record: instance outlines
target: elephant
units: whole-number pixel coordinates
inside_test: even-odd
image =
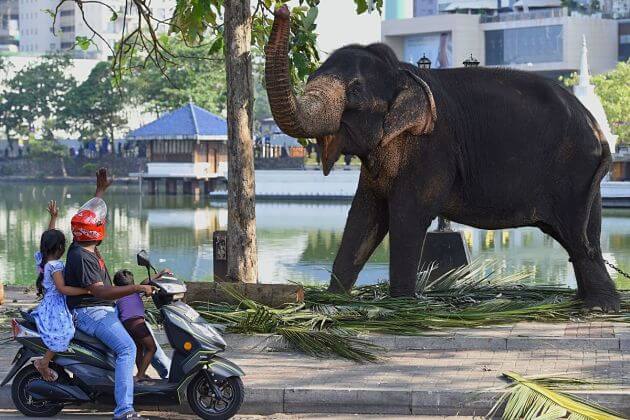
[[[381,43],[364,46],[352,44],[337,49],[310,75],[300,96],[293,92],[289,74],[290,13],[286,7],[276,10],[269,41],[266,47],[265,79],[269,102],[275,121],[285,134],[299,138],[315,138],[321,152],[323,173],[327,176],[342,153],[355,155],[362,161],[359,182],[349,211],[340,246],[333,265],[329,290],[336,293],[350,290],[367,260],[388,232],[390,243],[390,295],[394,297],[414,296],[423,242],[431,220],[440,216],[459,223],[483,229],[499,229],[535,226],[553,238],[568,252],[577,280],[577,295],[586,307],[610,311],[620,310],[620,297],[606,269],[600,246],[601,216],[600,182],[610,169],[612,158],[608,144],[595,119],[577,98],[555,81],[533,73],[502,68],[472,68],[422,69],[399,60],[391,48]]]

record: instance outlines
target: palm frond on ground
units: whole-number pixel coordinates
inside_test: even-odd
[[[526,378],[514,372],[504,372],[503,376],[514,382],[497,402],[486,418],[491,418],[504,406],[502,418],[506,420],[517,420],[572,419],[610,420],[625,419],[622,415],[589,401],[557,390],[557,389],[570,383],[574,385],[585,385],[588,381],[563,377],[564,378],[550,377]]]
[[[523,286],[517,283],[530,275],[527,273],[519,273],[508,276],[498,275],[496,263],[479,260],[466,267],[449,272],[434,281],[428,282],[428,269],[418,275],[417,298],[392,298],[388,296],[388,283],[383,283],[354,288],[348,294],[333,294],[320,287],[306,286],[304,303],[288,304],[279,309],[265,306],[237,294],[226,283],[225,287],[239,305],[199,303],[195,305],[201,315],[212,322],[224,323],[231,332],[280,334],[297,349],[313,355],[322,356],[332,354],[359,361],[376,359],[375,350],[357,336],[363,333],[373,333],[403,335],[420,335],[432,330],[455,328],[473,328],[514,323],[524,321],[553,322],[594,319],[628,322],[630,305],[630,295],[622,293],[622,311],[618,314],[590,314],[583,312],[580,302],[574,299],[574,291],[567,288],[548,286]]]

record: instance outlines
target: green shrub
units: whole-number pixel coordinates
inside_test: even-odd
[[[81,174],[84,175],[92,175],[96,172],[98,168],[98,164],[96,163],[85,163],[81,168]]]

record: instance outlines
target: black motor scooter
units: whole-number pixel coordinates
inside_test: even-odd
[[[186,401],[197,415],[204,419],[228,419],[237,413],[244,399],[244,387],[240,377],[245,374],[237,365],[215,354],[225,350],[226,343],[214,326],[208,323],[191,307],[182,301],[186,291],[186,284],[173,277],[162,277],[149,283],[157,289],[153,296],[153,300],[161,315],[164,328],[170,344],[174,350],[168,379],[135,383],[134,394],[134,405],[178,405]],[[27,364],[31,359],[43,356],[47,349],[40,338],[32,318],[28,313],[23,313],[23,319],[12,319],[13,338],[22,345],[15,358],[11,369],[0,385],[4,385],[12,379],[12,399],[17,409],[26,416],[49,417],[56,415],[66,406],[94,402],[113,403],[115,358],[111,351],[100,341],[77,330],[74,339],[66,352],[58,353],[50,365],[59,375],[55,382],[45,382],[32,363]],[[144,250],[137,255],[138,264],[147,268],[148,272],[155,271]]]

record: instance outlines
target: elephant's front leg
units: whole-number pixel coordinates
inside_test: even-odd
[[[389,210],[390,216],[389,227],[390,255],[390,293],[391,297],[414,296],[415,292],[422,248],[428,227],[435,216],[425,203],[419,203],[414,198],[414,191],[403,195],[399,199],[391,200]]]
[[[334,262],[328,291],[338,293],[350,290],[356,281],[358,275],[362,268],[386,234],[388,230],[388,208],[386,200],[377,197],[375,193],[367,186],[365,181],[361,180],[351,206],[344,231],[340,247]]]

